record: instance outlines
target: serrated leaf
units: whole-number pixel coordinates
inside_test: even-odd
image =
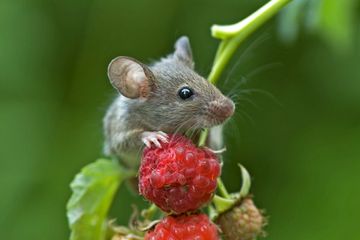
[[[115,194],[121,183],[125,179],[131,175],[120,167],[118,163],[114,161],[105,159],[100,159],[84,167],[75,177],[70,186],[72,190],[72,195],[67,204],[67,215],[71,231],[70,240],[104,240],[106,233],[106,220],[107,214]]]

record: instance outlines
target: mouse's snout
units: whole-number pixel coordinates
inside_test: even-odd
[[[235,105],[232,100],[226,97],[224,97],[219,100],[215,100],[209,103],[209,110],[212,115],[217,121],[222,122],[226,120],[228,118],[232,116],[235,110]]]

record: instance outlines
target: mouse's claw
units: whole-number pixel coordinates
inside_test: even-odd
[[[151,146],[151,144],[149,140],[142,138],[143,143],[148,147],[150,148]]]
[[[161,131],[159,131],[157,132],[158,136],[157,137],[163,142],[167,143],[168,141],[168,135],[165,133]]]
[[[155,132],[150,132],[146,131],[142,133],[141,138],[141,139],[143,142],[147,147],[151,147],[152,142],[156,147],[161,148],[161,142],[167,143],[168,141],[168,135],[165,133],[161,131]]]

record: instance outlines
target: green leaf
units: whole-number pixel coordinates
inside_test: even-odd
[[[106,231],[106,217],[114,196],[122,181],[132,175],[123,169],[122,169],[119,164],[115,161],[104,159],[100,159],[84,167],[75,177],[70,186],[72,190],[72,195],[67,205],[67,215],[71,232],[70,240],[101,240],[105,239]]]

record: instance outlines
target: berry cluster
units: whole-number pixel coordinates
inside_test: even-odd
[[[148,232],[145,236],[145,240],[178,240],[189,239],[196,240],[194,239],[205,240],[217,240],[219,239],[217,231],[217,227],[208,219],[207,215],[203,214],[195,214],[193,215],[181,215],[176,217],[168,216],[161,221],[161,222],[157,224],[154,230]]]
[[[161,148],[151,147],[144,150],[143,156],[139,173],[139,191],[145,198],[154,203],[165,212],[170,212],[178,214],[196,210],[209,201],[213,195],[217,185],[217,178],[220,174],[220,165],[216,155],[207,149],[202,148],[198,148],[189,140],[182,136],[174,135],[170,137],[169,143],[162,143]]]
[[[190,239],[219,240],[216,227],[205,214],[197,214],[187,215],[182,213],[193,212],[211,200],[217,186],[217,180],[221,170],[219,162],[215,154],[205,148],[198,148],[188,139],[182,136],[176,135],[171,135],[169,143],[162,143],[160,148],[152,147],[148,147],[144,149],[143,155],[139,172],[139,191],[145,198],[154,203],[161,209],[166,212],[184,215],[178,215],[168,216],[158,223],[154,229],[146,234],[145,240],[160,240],[171,239],[175,240]]]

